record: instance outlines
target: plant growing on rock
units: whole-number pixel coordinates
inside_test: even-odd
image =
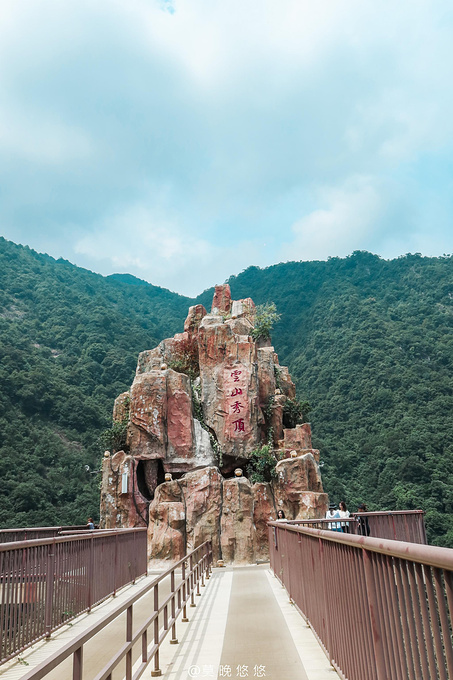
[[[122,420],[113,422],[111,427],[102,432],[99,438],[100,443],[103,449],[107,449],[112,453],[122,450],[126,448],[127,435],[128,415]]]
[[[262,339],[265,340],[270,339],[272,329],[275,323],[279,321],[281,315],[277,313],[276,305],[272,302],[256,306],[255,324],[251,334],[254,340]]]
[[[303,402],[296,398],[292,399],[287,399],[283,407],[283,425],[287,428],[294,428],[297,424],[301,424],[305,422],[305,416],[311,411],[311,407],[308,401]]]
[[[272,448],[269,444],[267,444],[252,451],[247,466],[247,476],[251,483],[264,482],[269,482],[277,476],[276,470],[277,458]]]

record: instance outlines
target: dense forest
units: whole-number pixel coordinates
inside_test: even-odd
[[[411,254],[388,262],[366,252],[356,252],[346,258],[332,258],[325,262],[290,262],[263,269],[251,267],[229,281],[234,299],[251,296],[257,304],[273,301],[282,317],[273,330],[273,340],[281,362],[289,366],[301,399],[310,401],[314,444],[320,449],[324,487],[334,501],[345,499],[352,509],[362,500],[372,509],[424,508],[431,542],[453,547],[453,457],[452,384],[453,258],[428,258]],[[1,354],[0,481],[3,500],[0,510],[0,526],[80,523],[98,512],[99,463],[104,446],[102,433],[110,425],[113,399],[132,382],[138,353],[181,330],[188,307],[196,302],[211,304],[212,288],[193,301],[124,274],[104,277],[0,239],[0,350]]]

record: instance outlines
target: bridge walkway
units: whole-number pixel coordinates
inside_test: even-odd
[[[290,602],[286,591],[272,574],[267,565],[254,565],[242,567],[215,568],[194,608],[187,607],[189,623],[177,622],[178,645],[170,645],[168,636],[161,647],[160,666],[164,680],[185,680],[192,677],[213,680],[226,677],[251,679],[260,677],[275,680],[338,680],[338,677],[305,621]],[[143,584],[142,579],[137,585],[126,588],[114,598],[76,620],[74,624],[54,634],[50,641],[38,643],[20,658],[28,664],[10,662],[0,669],[0,680],[18,680],[80,632],[94,623],[94,617],[102,617],[130,595],[133,588]],[[84,680],[91,680],[103,667],[124,641],[125,624],[123,614],[84,646]],[[72,657],[46,676],[46,680],[72,680]],[[152,607],[152,595],[146,595],[135,605],[134,616],[139,626],[141,609],[144,617]],[[119,680],[124,676],[124,668],[119,668],[112,679]],[[152,667],[152,661],[142,677],[149,678]]]

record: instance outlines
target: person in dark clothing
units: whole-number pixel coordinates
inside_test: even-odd
[[[369,524],[368,517],[358,517],[358,535],[370,536],[370,528]],[[358,505],[357,513],[364,513],[368,512],[367,506],[363,502]]]

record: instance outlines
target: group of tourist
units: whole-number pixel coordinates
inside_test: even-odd
[[[329,509],[326,514],[326,519],[340,519],[344,520],[350,517],[350,513],[344,501],[340,501],[338,508],[338,510],[336,504],[330,504]],[[346,533],[350,533],[350,523],[345,521],[341,521],[339,522],[329,522],[327,528],[334,531],[340,531]],[[366,516],[362,517],[358,517],[358,534],[369,536],[370,534],[370,528],[368,518],[369,517]],[[357,511],[358,514],[368,512],[367,506],[363,503],[359,503]]]
[[[331,520],[343,520],[341,521],[330,521],[327,525],[328,530],[338,531],[346,533],[350,533],[350,522],[346,520],[350,517],[350,513],[346,505],[345,501],[340,501],[338,508],[334,503],[330,504],[329,509],[326,514],[326,519]],[[368,518],[369,517],[366,516],[362,517],[358,517],[358,534],[368,536],[370,535],[370,528]],[[283,509],[278,509],[276,521],[287,521]],[[368,512],[367,506],[361,502],[358,506],[357,513],[364,513]]]

